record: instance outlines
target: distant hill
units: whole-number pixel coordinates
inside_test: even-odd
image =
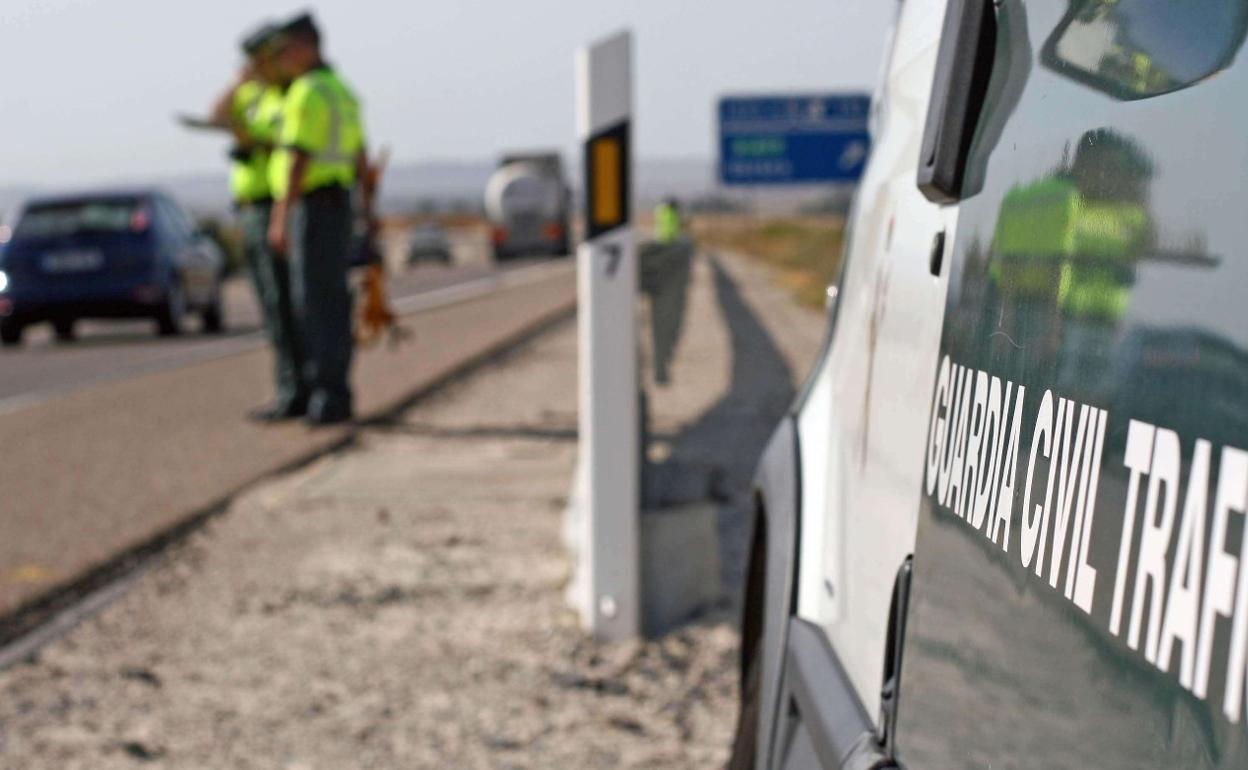
[[[463,161],[428,161],[393,164],[386,172],[382,187],[381,210],[385,213],[406,213],[429,207],[471,209],[480,207],[486,183],[496,166],[493,160],[467,160]],[[673,195],[686,200],[715,195],[738,199],[748,204],[789,208],[827,193],[827,188],[793,188],[764,191],[727,191],[717,184],[714,160],[695,158],[643,159],[638,162],[635,185],[639,205],[646,209],[664,196]],[[222,216],[230,211],[226,175],[223,171],[118,182],[121,186],[154,185],[166,189],[194,212],[202,216]],[[56,191],[31,185],[0,186],[0,212],[8,210],[31,194]],[[579,161],[567,164],[571,186],[579,194],[582,180]]]

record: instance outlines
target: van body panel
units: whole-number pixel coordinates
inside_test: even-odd
[[[801,533],[797,615],[823,629],[867,714],[877,714],[892,589],[898,568],[913,549],[917,521],[913,490],[919,485],[925,422],[944,309],[945,278],[930,272],[931,251],[941,233],[952,234],[957,212],[932,205],[915,189],[914,178],[935,59],[944,0],[908,0],[901,7],[882,85],[877,91],[872,153],[851,214],[831,343],[814,376],[816,381],[798,415],[802,478]]]
[[[1248,63],[1232,30],[1223,68],[1180,82],[1183,61],[1195,68],[1226,31],[1207,27],[1225,4],[1101,3],[1001,0],[991,93],[1013,95],[986,104],[967,175],[982,178],[982,190],[960,202],[940,356],[923,403],[929,412],[921,456],[891,455],[897,462],[919,463],[903,481],[919,494],[918,527],[899,707],[898,758],[907,768],[1248,768],[1248,729],[1244,681],[1248,652],[1248,310],[1248,184]],[[1071,73],[1061,56],[1099,73]]]

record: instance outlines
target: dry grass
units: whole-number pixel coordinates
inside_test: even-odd
[[[429,223],[437,224],[448,230],[471,229],[482,227],[488,224],[484,217],[477,214],[450,212],[435,214],[423,215],[407,214],[382,217],[380,223],[382,230],[389,232],[403,232],[417,225]]]
[[[778,282],[792,293],[797,300],[804,305],[816,308],[823,307],[827,287],[836,277],[840,268],[843,237],[843,219],[838,216],[755,217],[746,215],[708,215],[695,217],[691,223],[691,230],[701,245],[733,250],[763,261],[777,268]]]

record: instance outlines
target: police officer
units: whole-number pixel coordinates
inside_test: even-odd
[[[655,237],[657,242],[661,244],[670,244],[676,241],[681,235],[681,219],[678,200],[669,196],[655,209]]]
[[[308,397],[306,421],[313,426],[348,421],[352,415],[352,396],[348,380],[352,352],[351,297],[347,279],[352,221],[351,189],[363,178],[367,163],[363,129],[357,97],[322,57],[319,31],[311,16],[303,13],[282,26],[278,58],[281,69],[291,80],[283,105],[281,130],[270,173],[275,202],[268,235],[270,245],[289,260],[294,287],[295,316],[301,327],[306,359],[303,371]],[[363,189],[360,201],[371,223],[371,190]]]
[[[275,57],[279,31],[276,25],[267,22],[245,38],[241,44],[248,61],[240,81],[220,100],[214,113],[225,117],[236,138],[230,184],[242,231],[244,257],[261,312],[264,327],[274,351],[275,397],[271,403],[250,411],[249,417],[260,422],[273,422],[303,416],[307,407],[307,393],[302,380],[303,359],[298,329],[295,323],[288,263],[274,255],[267,238],[273,199],[269,177],[269,166],[280,123],[286,80],[281,74]]]
[[[641,279],[643,291],[650,297],[651,317],[652,351],[654,366],[653,373],[656,384],[667,385],[670,381],[670,367],[682,327],[693,252],[693,243],[683,232],[679,202],[674,198],[668,197],[655,210],[655,238],[653,243],[644,245],[641,251]]]

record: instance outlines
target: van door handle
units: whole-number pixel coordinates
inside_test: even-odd
[[[944,204],[961,200],[964,173],[969,150],[983,105],[992,68],[997,28],[993,0],[950,0],[947,6],[925,126],[917,178],[918,187],[929,201]]]

